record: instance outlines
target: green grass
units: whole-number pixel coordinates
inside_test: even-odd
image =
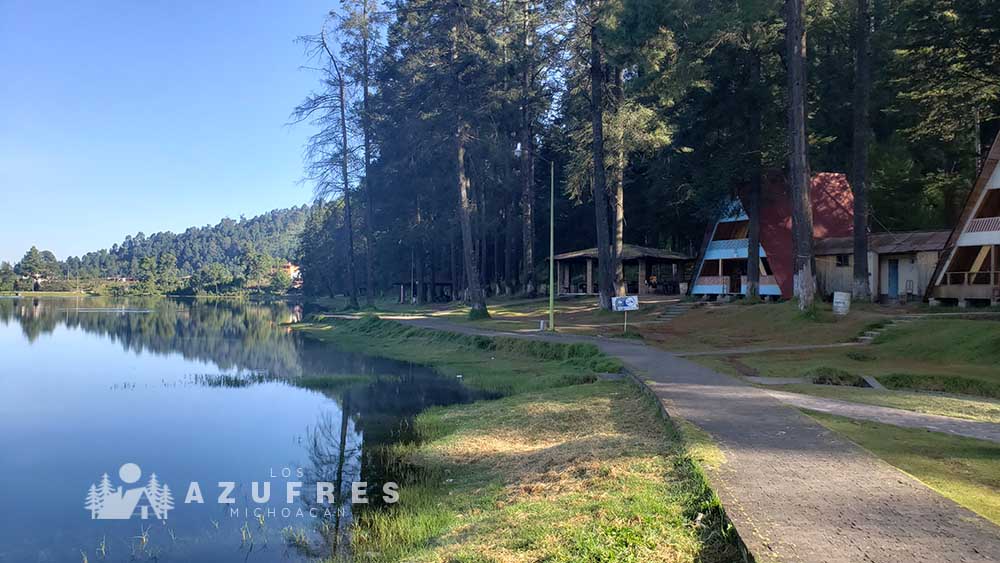
[[[964,363],[986,365],[1000,365],[1000,321],[953,319],[942,318],[917,321],[885,331],[876,341],[878,352],[884,354],[941,364]]]
[[[900,409],[927,414],[946,416],[993,423],[1000,423],[1000,402],[963,397],[955,397],[937,394],[901,391],[886,391],[863,388],[836,386],[795,384],[767,387],[772,389],[804,394],[819,397]]]
[[[619,360],[602,355],[595,346],[588,344],[564,344],[521,339],[468,336],[407,326],[396,322],[367,317],[362,320],[307,324],[297,327],[308,335],[359,352],[384,356],[430,366],[449,376],[462,375],[464,384],[486,391],[507,394],[594,381],[597,373],[619,372],[622,366]]]
[[[287,380],[289,384],[308,389],[319,391],[329,391],[342,389],[371,382],[373,378],[363,375],[325,375],[323,376],[305,376],[294,378],[290,378]],[[385,380],[385,375],[380,377]]]
[[[838,432],[957,503],[1000,525],[1000,444],[921,430],[902,428],[873,422],[857,421],[835,416],[813,412],[806,412],[826,427]]]
[[[621,370],[621,364],[588,345],[549,343],[523,339],[471,337],[411,327],[390,321],[369,318],[300,326],[309,335],[353,350],[429,365],[447,375],[463,374],[464,384],[503,393],[505,398],[429,409],[419,415],[414,422],[419,441],[395,445],[384,455],[400,469],[400,502],[387,510],[358,511],[352,532],[352,558],[361,561],[512,562],[517,561],[728,562],[744,560],[742,546],[699,467],[720,465],[724,460],[709,436],[689,425],[662,418],[657,403],[629,380],[597,381],[596,373]]]
[[[941,375],[920,375],[900,373],[877,376],[877,380],[887,388],[901,390],[911,390],[950,393],[989,398],[994,399],[1000,399],[1000,378],[994,381],[979,378]]]
[[[795,302],[785,302],[703,308],[690,311],[681,319],[665,325],[642,326],[642,332],[647,342],[655,342],[668,349],[693,352],[737,348],[839,343],[854,340],[867,326],[884,321],[889,311],[873,305],[860,305],[853,308],[851,314],[845,317],[834,316],[830,304],[818,304],[806,314],[799,311]]]
[[[821,366],[811,370],[804,375],[815,384],[822,385],[864,387],[866,385],[864,379],[860,376],[848,372],[842,369],[825,366]]]
[[[938,392],[993,399],[1000,399],[1000,370],[996,366],[1000,361],[1000,322],[962,319],[933,319],[888,328],[872,345],[845,350],[812,350],[739,355],[738,361],[762,377],[804,377],[816,374],[818,370],[836,370],[845,374],[874,376],[886,387],[896,390]],[[738,372],[724,360],[695,358],[700,362],[731,373]]]
[[[416,424],[425,441],[419,446],[401,447],[399,452],[422,469],[423,478],[414,487],[402,484],[400,505],[387,513],[365,513],[358,522],[353,553],[379,561],[540,561],[559,562],[592,561],[650,562],[657,561],[740,561],[740,549],[717,500],[685,448],[681,432],[661,416],[652,401],[629,382],[615,381],[570,386],[520,394],[497,400],[432,409],[418,416]]]

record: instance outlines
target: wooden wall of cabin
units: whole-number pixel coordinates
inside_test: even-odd
[[[853,262],[854,258],[852,254],[845,254],[846,259],[838,259],[838,255],[816,255],[817,290],[824,299],[830,300],[834,292],[853,292]],[[873,293],[878,292],[877,278],[878,255],[870,251],[868,255],[869,267],[869,282]]]

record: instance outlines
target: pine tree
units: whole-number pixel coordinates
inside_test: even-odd
[[[103,500],[107,498],[113,494],[113,488],[109,477],[107,473],[104,473],[98,486],[98,494],[103,504]]]
[[[92,519],[96,519],[104,500],[99,496],[96,485],[92,484],[89,489],[86,499],[85,506],[86,509],[90,510]]]
[[[786,0],[786,36],[789,98],[788,121],[790,183],[792,195],[794,293],[798,297],[799,309],[804,311],[812,306],[816,290],[816,283],[813,250],[813,229],[808,152],[808,138],[806,130],[806,54],[805,0]]]
[[[168,485],[164,484],[161,490],[158,503],[156,507],[162,519],[167,519],[169,510],[174,509],[174,506],[172,494]]]
[[[152,473],[146,486],[145,491],[149,501],[150,505],[157,517],[162,517],[160,513],[161,497],[161,491],[159,483],[155,473]]]

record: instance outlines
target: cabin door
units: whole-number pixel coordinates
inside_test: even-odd
[[[730,275],[729,280],[729,293],[734,294],[741,294],[742,290],[741,275],[737,272]]]
[[[897,299],[899,295],[899,261],[896,259],[890,259],[888,262],[888,296],[892,299]]]

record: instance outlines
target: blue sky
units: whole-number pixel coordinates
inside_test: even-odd
[[[318,81],[315,75],[299,68],[306,62],[296,36],[317,32],[335,0],[244,1],[117,0],[89,1],[0,0],[0,215],[0,260],[17,261],[31,244],[53,251],[60,259],[107,247],[130,234],[182,229],[304,203],[311,199],[311,186],[302,184],[302,145],[312,129],[307,125],[286,126],[291,110]]]

